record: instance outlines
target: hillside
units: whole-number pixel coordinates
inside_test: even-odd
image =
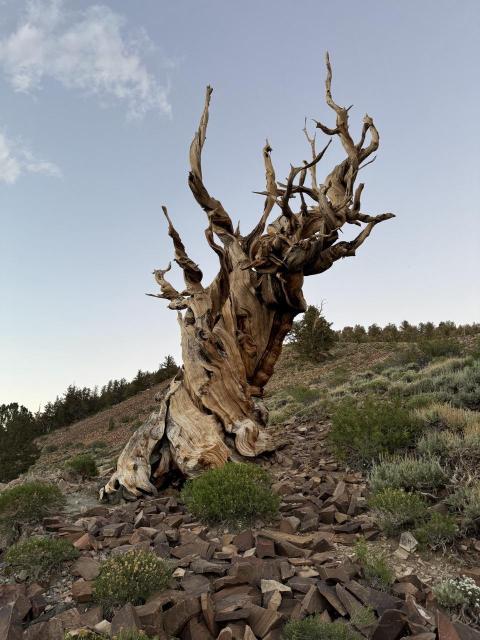
[[[447,502],[462,487],[478,483],[480,383],[477,340],[470,337],[458,340],[453,354],[450,344],[420,345],[409,343],[338,343],[325,363],[313,364],[298,360],[292,348],[286,347],[269,385],[266,401],[270,411],[271,431],[280,444],[277,451],[256,461],[272,475],[274,489],[281,497],[281,519],[267,529],[263,522],[235,537],[237,531],[204,526],[191,517],[172,486],[154,500],[139,501],[112,510],[98,504],[96,494],[133,430],[153,409],[169,383],[162,383],[94,416],[43,436],[38,443],[43,451],[26,477],[53,481],[67,496],[66,512],[51,524],[49,531],[81,543],[82,554],[101,562],[120,544],[128,548],[151,546],[150,532],[158,532],[167,512],[167,538],[158,546],[163,557],[174,559],[176,581],[172,599],[160,606],[177,611],[169,616],[172,632],[182,638],[213,638],[225,626],[234,633],[221,638],[280,639],[279,624],[287,618],[321,612],[324,619],[353,619],[350,605],[359,606],[358,597],[373,617],[368,624],[356,626],[367,638],[395,640],[422,632],[421,640],[479,639],[477,613],[444,609],[447,621],[426,612],[434,603],[431,588],[442,580],[469,575],[480,584],[478,525],[480,510],[467,525],[464,512],[447,515]],[[397,516],[391,532],[385,524],[393,513],[379,503],[372,509],[368,479],[371,452],[381,436],[388,452],[389,438],[396,429],[407,437],[411,419],[417,430],[414,440],[404,440],[399,448],[415,453],[422,462],[433,428],[451,438],[444,452],[436,439],[434,456],[443,466],[438,486],[429,485],[438,470],[433,466],[417,486],[414,479],[418,467],[409,468],[408,491],[444,519],[442,532],[431,528],[421,533],[428,524],[404,526]],[[58,617],[65,606],[77,602],[76,624],[85,623],[81,603],[89,601],[89,580],[76,580],[66,573],[44,593],[52,614]],[[86,451],[94,456],[101,472],[98,479],[80,481],[63,467],[68,458]],[[212,590],[216,624],[208,626],[208,615],[186,614],[177,602],[178,591],[189,596],[193,609],[202,589]],[[275,609],[258,590],[260,565],[265,577],[285,586]],[[386,588],[366,579],[368,566],[376,559],[385,563],[395,582]],[[378,630],[386,621],[385,598],[393,609],[402,609],[402,623],[394,615],[384,636]],[[236,578],[237,563],[249,561],[257,572],[253,578]],[[430,418],[431,407],[448,407],[448,425],[442,424],[443,417]],[[404,527],[417,537],[409,550],[406,539],[399,547],[399,532]],[[356,544],[360,538],[366,539],[367,560],[360,561]],[[28,628],[48,630],[52,625],[42,615]],[[117,543],[106,529],[124,526]],[[204,556],[201,547],[208,542],[216,551]],[[455,536],[444,527],[456,518]],[[388,469],[382,467],[377,475],[384,483]],[[182,545],[193,549],[193,556],[183,555]],[[393,418],[395,429],[380,431]],[[325,590],[313,598],[312,587]],[[252,606],[261,618],[250,618]],[[469,425],[460,433],[461,419]],[[366,415],[353,413],[358,405]],[[386,405],[390,414],[377,413]],[[456,419],[456,439],[451,435]],[[85,526],[89,537],[84,548]],[[394,477],[400,488],[404,480]],[[246,620],[253,635],[247,635]],[[377,603],[381,592],[384,604]],[[449,616],[457,623],[450,627]],[[401,470],[401,459],[394,466]],[[395,451],[399,440],[392,441]]]

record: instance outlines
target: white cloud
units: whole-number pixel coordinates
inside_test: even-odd
[[[14,184],[22,174],[27,173],[41,174],[54,177],[61,177],[61,171],[59,167],[53,163],[43,160],[37,159],[30,150],[23,144],[19,142],[10,140],[4,133],[0,132],[0,181],[9,184]]]
[[[0,40],[0,64],[15,91],[31,93],[41,89],[45,79],[53,78],[67,88],[98,96],[103,104],[113,101],[124,102],[129,117],[138,118],[153,109],[169,115],[171,109],[168,99],[168,87],[161,85],[145,66],[144,57],[155,49],[145,32],[125,33],[125,19],[105,5],[93,5],[79,12],[67,11],[64,0],[30,0],[27,4],[25,14],[14,32]]]

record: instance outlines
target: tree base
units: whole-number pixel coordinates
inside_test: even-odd
[[[105,501],[113,501],[121,495],[127,499],[135,500],[143,495],[157,495],[159,488],[167,483],[172,476],[194,477],[207,469],[223,466],[229,460],[238,461],[276,450],[275,439],[268,434],[263,425],[247,418],[232,425],[230,433],[226,432],[214,415],[205,413],[196,407],[186,389],[183,380],[174,379],[161,403],[160,409],[152,413],[144,424],[137,429],[124,448],[117,461],[117,468],[106,485],[100,490],[100,498]],[[266,419],[267,411],[259,399],[256,410]]]

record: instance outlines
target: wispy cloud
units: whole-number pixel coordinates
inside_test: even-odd
[[[61,171],[59,167],[51,162],[37,159],[29,148],[22,143],[9,139],[4,133],[0,132],[0,181],[9,184],[14,184],[22,174],[29,173],[41,174],[54,177],[61,177]]]
[[[47,79],[54,79],[67,88],[98,97],[103,105],[116,101],[125,104],[129,118],[140,118],[153,109],[167,115],[171,109],[168,99],[168,86],[160,84],[156,78],[146,67],[145,58],[156,49],[144,31],[133,33],[127,32],[125,19],[105,5],[93,5],[76,12],[68,10],[65,0],[30,0],[16,30],[0,39],[0,64],[14,90],[18,92],[32,93],[40,90]]]

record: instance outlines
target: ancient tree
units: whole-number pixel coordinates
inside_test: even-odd
[[[379,146],[379,135],[371,117],[366,114],[358,143],[354,141],[349,128],[349,109],[337,105],[331,94],[332,69],[326,54],[326,101],[337,117],[333,128],[316,121],[316,125],[330,140],[322,150],[317,151],[315,136],[304,130],[311,152],[311,160],[292,167],[284,183],[277,180],[268,141],[263,149],[266,182],[263,212],[255,228],[245,235],[233,226],[231,217],[220,201],[210,194],[204,182],[201,160],[206,136],[212,88],[207,87],[203,112],[190,149],[190,169],[188,181],[192,194],[207,216],[206,240],[218,257],[219,271],[212,283],[205,287],[200,268],[189,256],[167,210],[163,207],[174,249],[174,259],[183,272],[185,288],[179,292],[168,282],[166,275],[171,265],[153,272],[161,291],[154,296],[169,300],[168,307],[177,312],[181,333],[183,367],[173,381],[160,406],[132,436],[119,458],[117,469],[106,486],[104,495],[122,488],[130,494],[153,493],[170,470],[177,469],[186,476],[192,476],[207,468],[222,465],[230,458],[251,458],[274,447],[266,429],[268,413],[262,399],[265,386],[271,375],[295,316],[306,309],[302,288],[304,277],[320,274],[344,257],[353,256],[378,223],[393,217],[392,212],[373,216],[361,211],[362,183],[355,185],[359,171],[374,159],[373,155]],[[347,156],[319,183],[316,169],[334,137],[338,137]],[[339,240],[339,233],[344,225],[357,225],[361,229],[352,241]],[[275,206],[280,214],[271,222],[267,222]]]

